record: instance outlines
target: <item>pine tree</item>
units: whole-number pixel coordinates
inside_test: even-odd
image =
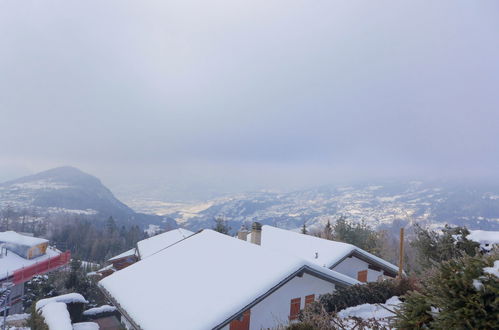
[[[397,314],[395,328],[410,329],[430,328],[435,329],[490,329],[497,328],[499,311],[499,278],[492,274],[484,272],[484,268],[492,266],[499,255],[487,255],[465,256],[443,262],[436,268],[422,284],[421,292],[410,292],[405,296],[405,300]]]
[[[302,235],[303,234],[308,234],[308,229],[307,231],[306,225],[304,222],[301,230]]]
[[[220,233],[228,235],[231,229],[231,227],[227,224],[227,220],[225,220],[225,218],[221,216],[217,216],[219,217],[215,218],[215,224],[213,228],[212,229]]]
[[[479,244],[466,238],[469,233],[466,227],[451,227],[446,225],[441,234],[432,230],[420,226],[416,224],[414,227],[416,239],[411,242],[411,244],[417,251],[417,255],[418,261],[424,270],[444,261],[460,257],[464,255],[474,256],[479,250]]]

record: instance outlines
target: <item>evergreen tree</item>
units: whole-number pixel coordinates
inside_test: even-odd
[[[117,227],[116,222],[112,216],[111,215],[108,219],[106,224],[107,234],[110,235],[114,234],[117,230]]]
[[[474,256],[479,250],[479,244],[466,238],[469,233],[466,227],[451,227],[446,225],[441,234],[437,232],[420,226],[416,224],[414,228],[416,238],[410,243],[417,251],[417,255],[418,261],[423,269],[427,269],[438,263],[466,255]]]
[[[81,261],[77,260],[78,259],[73,259],[70,264],[70,271],[68,276],[65,282],[66,289],[76,292],[80,293],[85,296],[87,293],[89,286],[87,278],[84,275],[81,269]]]
[[[220,216],[219,216],[215,218],[215,224],[213,228],[212,229],[220,233],[228,235],[231,229],[224,217]]]
[[[328,220],[326,225],[325,226],[323,230],[319,235],[322,238],[330,240],[333,240],[333,230],[330,221]]]
[[[335,223],[333,227],[329,220],[321,233],[320,233],[319,237],[326,239],[339,241],[352,244],[371,253],[379,255],[380,245],[379,238],[379,234],[364,222],[358,223],[349,222],[345,216],[340,216]]]
[[[301,231],[302,234],[308,234],[308,230],[307,230],[305,222],[304,221]]]
[[[418,292],[411,291],[405,296],[405,300],[397,314],[395,326],[402,329],[420,329],[424,328],[437,329],[492,329],[497,328],[499,311],[499,278],[486,268],[494,266],[494,261],[499,258],[498,253],[494,255],[479,255],[473,256],[465,255],[461,257],[442,262],[437,268],[430,272],[428,278],[422,282],[422,289]]]

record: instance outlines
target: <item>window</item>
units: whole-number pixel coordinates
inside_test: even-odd
[[[357,280],[361,282],[367,282],[367,278],[368,272],[367,270],[362,270],[364,271],[359,271],[358,273]]]
[[[301,298],[294,298],[296,299],[291,299],[290,306],[290,314],[289,319],[291,320],[297,320],[300,312]]]
[[[250,320],[250,310],[244,311],[240,318],[235,320],[231,321],[230,326],[230,330],[249,330]]]
[[[305,297],[305,306],[307,306],[309,304],[313,303],[315,300],[315,295],[313,294],[311,295],[309,295]]]

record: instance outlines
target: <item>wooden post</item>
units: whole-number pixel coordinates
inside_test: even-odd
[[[399,278],[401,278],[403,273],[403,269],[404,253],[404,228],[400,228],[400,246],[399,265],[399,270],[398,274]]]

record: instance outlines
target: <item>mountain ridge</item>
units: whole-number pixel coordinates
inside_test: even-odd
[[[145,228],[150,224],[157,225],[162,225],[168,228],[176,228],[176,222],[169,218],[136,212],[115,197],[111,190],[104,186],[99,179],[74,167],[67,166],[50,169],[45,171],[0,183],[0,208],[12,208],[16,210],[32,210],[45,216],[57,214],[70,214],[96,220],[103,220],[112,216],[119,223],[129,225],[138,225]]]
[[[442,228],[447,223],[455,225],[464,225],[473,229],[499,230],[499,185],[492,182],[482,183],[431,181],[433,182],[415,181],[401,182],[391,181],[360,184],[344,185],[327,185],[284,193],[272,192],[262,192],[244,193],[189,205],[147,202],[134,201],[134,207],[152,212],[158,211],[175,219],[181,225],[191,230],[196,230],[214,225],[213,219],[219,216],[225,217],[232,229],[236,230],[243,224],[247,225],[254,221],[289,229],[299,229],[304,223],[311,227],[324,225],[328,220],[332,221],[342,214],[354,221],[364,221],[374,227],[389,227],[396,223],[419,223]]]

